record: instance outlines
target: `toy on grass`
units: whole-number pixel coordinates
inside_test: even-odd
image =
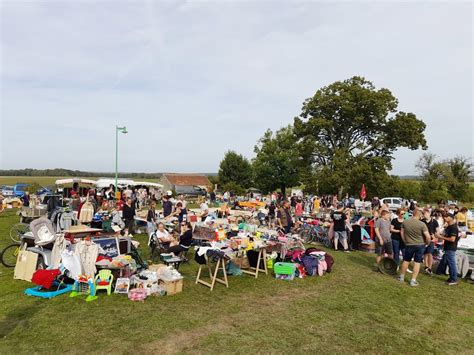
[[[66,278],[64,274],[64,267],[61,265],[59,269],[53,269],[47,270],[39,269],[33,274],[32,281],[37,286],[26,289],[24,293],[27,295],[50,299],[54,297],[72,291],[72,285],[64,283]]]
[[[96,292],[101,289],[105,289],[107,291],[107,295],[111,296],[110,295],[112,290],[112,285],[114,277],[113,276],[111,270],[105,269],[104,269],[99,271],[99,272],[95,278],[95,292]]]
[[[94,282],[94,279],[85,275],[81,275],[75,282],[73,286],[72,291],[69,297],[75,297],[81,295],[88,294],[86,301],[89,302],[97,299]]]

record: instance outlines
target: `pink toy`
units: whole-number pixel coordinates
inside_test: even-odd
[[[136,288],[131,290],[130,290],[128,294],[128,298],[133,301],[143,301],[146,299],[147,295],[147,293],[145,289],[143,288]]]

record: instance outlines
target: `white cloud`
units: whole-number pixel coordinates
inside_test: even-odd
[[[2,143],[0,157],[0,168],[45,167],[65,167],[89,170],[112,170],[115,123],[129,125],[130,134],[121,138],[121,166],[128,171],[215,171],[225,150],[233,149],[252,157],[254,144],[267,128],[276,129],[291,122],[300,111],[301,103],[321,86],[356,75],[363,75],[380,87],[388,87],[399,98],[401,110],[414,112],[428,124],[426,133],[431,150],[442,156],[472,155],[472,5],[467,3],[317,3],[247,2],[243,3],[197,2],[112,2],[40,3],[2,2],[1,129]],[[394,164],[396,173],[411,174],[419,152],[400,151]],[[8,133],[19,127],[23,126],[20,145],[17,136]]]

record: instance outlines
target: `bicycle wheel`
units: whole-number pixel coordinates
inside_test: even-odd
[[[20,249],[20,244],[13,244],[8,246],[1,252],[0,257],[1,263],[6,267],[15,267],[17,259]]]
[[[10,238],[11,238],[13,242],[19,243],[21,239],[21,236],[30,230],[29,228],[29,224],[23,223],[17,223],[12,226],[10,230]]]

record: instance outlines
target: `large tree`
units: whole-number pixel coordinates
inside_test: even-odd
[[[447,182],[447,187],[449,192],[453,198],[462,200],[466,201],[469,188],[469,179],[472,172],[472,163],[468,158],[464,157],[458,156],[447,161],[447,174],[446,178]]]
[[[277,189],[281,189],[282,193],[285,193],[287,187],[295,186],[298,182],[298,155],[295,147],[296,139],[291,126],[287,126],[274,133],[270,130],[267,130],[254,149],[256,156],[253,160],[254,181],[256,186],[264,192],[269,192]]]
[[[251,187],[252,181],[252,169],[251,165],[247,159],[240,154],[233,151],[227,151],[223,159],[220,164],[220,168],[218,173],[219,183],[223,186],[230,183],[233,183],[242,187],[247,188]]]
[[[419,159],[416,164],[416,168],[420,173],[421,177],[420,196],[424,202],[437,202],[445,200],[449,197],[446,184],[446,177],[448,173],[448,168],[447,164],[436,160],[436,155],[431,153],[424,153]]]
[[[294,128],[298,141],[299,150],[303,161],[307,162],[307,171],[312,180],[316,179],[319,185],[332,186],[332,192],[348,191],[354,193],[358,192],[361,184],[370,181],[369,192],[380,189],[388,176],[386,171],[390,170],[394,152],[399,148],[403,147],[413,150],[420,148],[427,149],[427,144],[424,135],[425,125],[415,114],[397,111],[398,101],[387,88],[376,89],[371,82],[361,77],[353,77],[344,81],[339,81],[322,88],[304,102],[301,114],[294,121]],[[367,167],[361,175],[360,170],[361,161]],[[384,175],[383,179],[373,174]],[[354,182],[355,175],[361,176]]]
[[[424,201],[433,202],[444,200],[450,197],[458,200],[469,201],[469,177],[472,171],[472,165],[469,159],[464,157],[456,157],[443,161],[436,160],[436,156],[431,153],[426,153],[421,156],[416,165],[417,169],[421,174],[421,196]]]

